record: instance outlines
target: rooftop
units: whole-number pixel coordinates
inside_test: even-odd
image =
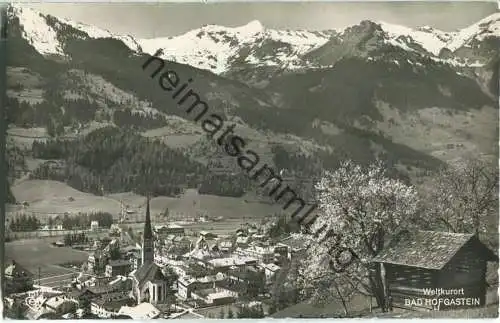
[[[109,261],[108,265],[113,267],[114,266],[130,266],[130,261],[121,259],[117,260],[113,260]]]
[[[371,262],[377,262],[408,266],[438,270],[443,268],[463,246],[475,237],[473,234],[426,231],[417,231],[412,233],[405,231],[393,238],[387,247],[382,250],[380,254],[373,258]],[[489,252],[489,257],[494,256],[490,250],[475,238],[479,248],[485,251]]]
[[[139,320],[152,319],[157,317],[160,315],[160,311],[154,306],[150,303],[142,303],[134,307],[124,306],[120,309],[118,313],[121,314],[130,316],[133,320]]]

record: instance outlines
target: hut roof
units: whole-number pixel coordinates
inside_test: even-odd
[[[472,234],[429,231],[417,231],[412,233],[406,232],[401,233],[392,240],[386,248],[382,250],[380,254],[374,257],[371,261],[376,262],[439,270],[443,268],[464,245],[474,238],[477,242],[488,254],[489,259],[493,257],[493,253]]]

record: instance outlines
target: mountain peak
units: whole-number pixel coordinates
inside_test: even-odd
[[[251,21],[245,25],[244,25],[239,28],[243,28],[252,30],[256,30],[260,31],[265,28],[262,23],[258,20],[253,20]]]

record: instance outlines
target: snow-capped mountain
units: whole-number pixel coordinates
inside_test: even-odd
[[[113,38],[121,41],[132,50],[139,52],[141,51],[140,46],[132,36],[128,35],[118,35],[97,27],[77,22],[67,19],[43,14],[33,9],[17,4],[9,5],[8,14],[9,19],[17,22],[22,37],[27,40],[30,45],[42,55],[53,55],[66,56],[64,49],[65,41],[67,37],[72,36],[79,39]]]
[[[445,47],[452,51],[455,51],[461,47],[465,47],[469,46],[474,42],[479,42],[484,40],[488,38],[495,38],[500,37],[500,13],[495,13],[466,28],[455,34],[453,38],[447,43]]]
[[[428,26],[417,28],[410,28],[383,22],[364,21],[357,25],[350,26],[342,30],[315,31],[293,30],[276,30],[264,27],[258,20],[239,27],[226,27],[215,25],[207,25],[178,36],[147,39],[136,39],[129,35],[117,35],[105,30],[66,19],[53,17],[19,5],[13,5],[9,11],[11,19],[17,19],[22,37],[42,55],[69,56],[64,48],[68,37],[76,39],[88,39],[111,38],[121,41],[134,52],[153,54],[159,52],[162,58],[224,75],[230,75],[237,71],[249,72],[257,67],[264,68],[263,73],[267,73],[269,69],[275,72],[313,68],[330,67],[339,59],[349,56],[363,57],[373,59],[371,52],[384,50],[387,46],[394,46],[411,53],[435,59],[445,59],[453,65],[458,59],[462,60],[471,58],[468,63],[479,61],[485,63],[483,58],[491,53],[478,54],[478,49],[482,42],[500,38],[500,13],[495,13],[468,27],[456,32],[444,32]],[[463,48],[474,48],[473,53]]]
[[[301,55],[321,46],[328,41],[333,32],[329,31],[318,32],[279,30],[267,29],[258,21],[253,21],[243,26],[232,28],[215,25],[208,25],[176,37],[147,39],[138,40],[144,52],[152,54],[160,50],[163,58],[190,65],[195,67],[209,70],[217,74],[225,72],[234,64],[240,63],[261,66],[288,65],[292,66],[300,60]]]

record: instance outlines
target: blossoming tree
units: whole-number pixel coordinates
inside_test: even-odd
[[[393,234],[405,229],[414,230],[416,225],[418,197],[415,189],[398,180],[387,177],[382,164],[377,163],[365,168],[346,161],[338,169],[332,172],[326,171],[316,186],[318,197],[318,215],[306,234],[310,238],[306,258],[302,263],[300,271],[300,283],[304,290],[313,291],[313,298],[322,299],[335,295],[344,305],[346,315],[348,311],[347,302],[352,293],[363,291],[374,295],[379,307],[386,311],[387,307],[381,266],[370,263],[370,259],[378,254]]]
[[[498,218],[498,166],[489,162],[474,158],[467,158],[441,170],[430,179],[426,186],[421,187],[424,203],[424,211],[427,217],[432,217],[438,225],[443,225],[445,229],[451,232],[465,232],[472,233],[487,232],[489,227],[496,228],[491,231],[496,231],[497,222],[489,223],[489,220]]]

